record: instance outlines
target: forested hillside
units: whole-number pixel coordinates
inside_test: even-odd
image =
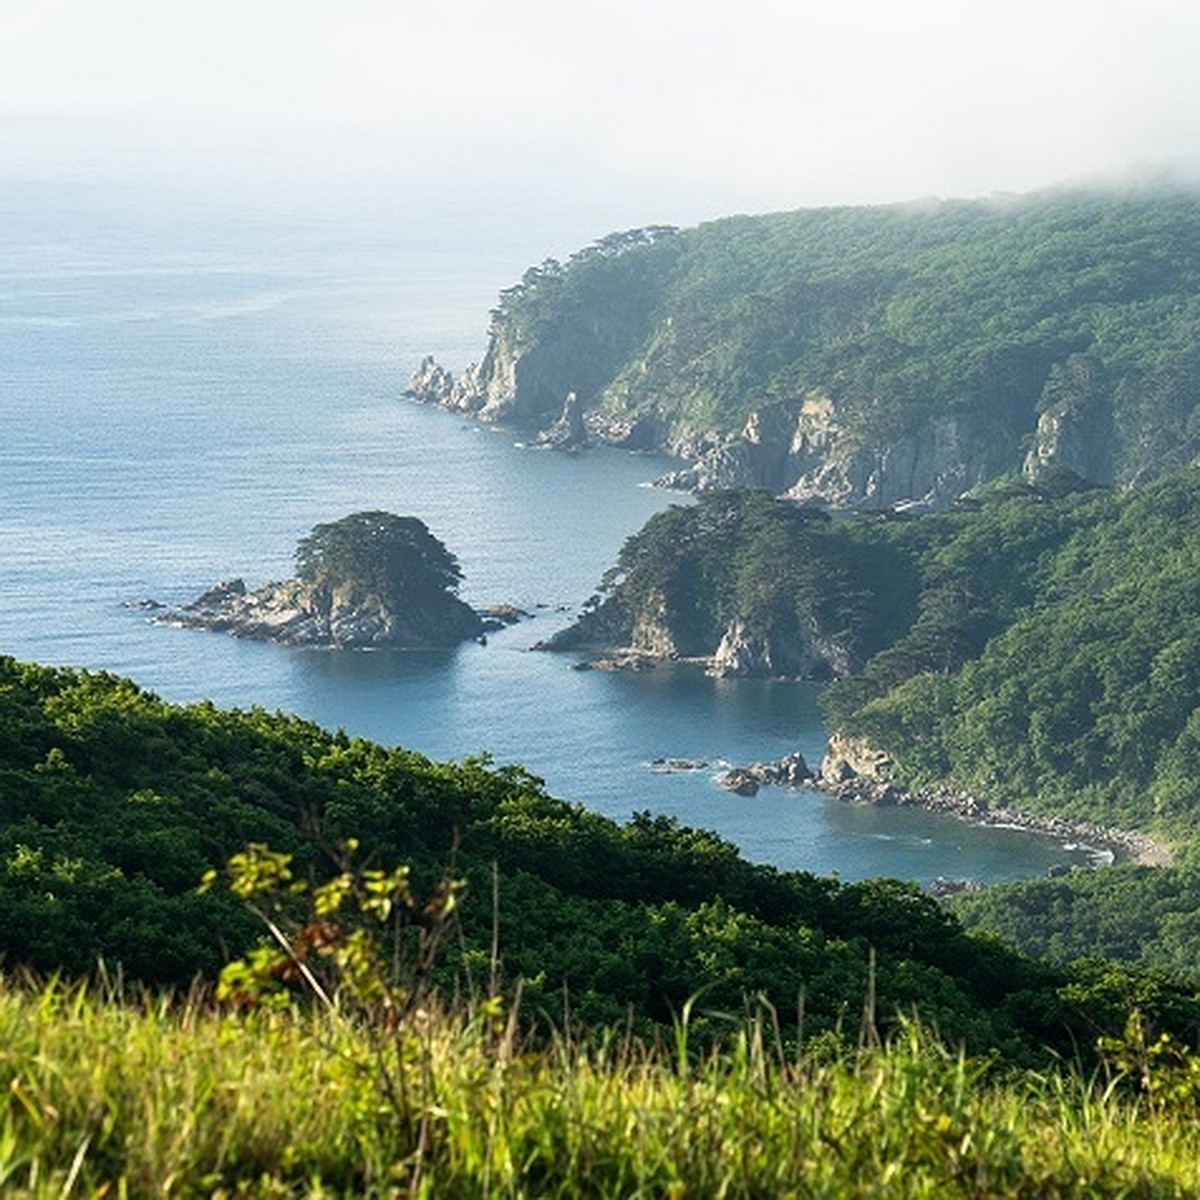
[[[697,461],[675,479],[682,486],[756,486],[839,504],[877,504],[929,495],[936,502],[1003,472],[1067,470],[1097,482],[1140,482],[1189,464],[1200,449],[1195,382],[1200,361],[1200,200],[1187,192],[1148,191],[1133,194],[1052,192],[1002,199],[804,211],[720,220],[685,231],[657,228],[607,238],[561,264],[548,260],[500,297],[484,359],[456,383],[425,372],[414,393],[495,419],[545,426],[559,416],[569,392],[578,395],[594,437],[627,445],[668,447]]]
[[[1028,952],[1065,961],[1093,952],[1200,977],[1193,856],[1200,822],[1200,475],[1192,470],[1128,492],[1001,486],[959,511],[918,517],[834,520],[758,492],[711,493],[658,515],[627,542],[591,608],[553,643],[559,649],[703,660],[713,671],[830,678],[822,698],[832,732],[861,741],[887,758],[892,781],[910,789],[950,789],[996,805],[1161,834],[1177,844],[1181,866],[1160,872],[1135,869],[1012,884],[957,899],[954,908],[969,923],[1001,932]]]
[[[1000,489],[971,509],[911,519],[837,521],[759,493],[713,493],[655,516],[627,542],[596,603],[553,644],[558,648],[626,648],[646,656],[702,658],[719,671],[835,678],[823,697],[834,731],[866,739],[893,757],[900,780],[915,786],[948,781],[1005,803],[1132,827],[1157,827],[1190,835],[1200,817],[1200,785],[1195,768],[1200,740],[1200,474],[1190,471],[1135,491]]]
[[[509,988],[523,978],[527,1011],[569,1012],[582,1023],[668,1022],[699,992],[705,1011],[739,1012],[745,999],[762,994],[784,1013],[803,1001],[807,1034],[855,1038],[868,995],[884,1029],[902,1012],[918,1011],[951,1039],[1028,1060],[1050,1048],[1070,1055],[1103,1032],[1119,1033],[1131,1004],[1141,1004],[1191,1042],[1200,1028],[1200,1005],[1188,989],[1102,965],[1051,969],[967,934],[937,903],[910,885],[881,881],[851,884],[750,866],[720,839],[644,814],[623,827],[548,795],[522,770],[476,763],[440,764],[279,716],[167,705],[118,678],[0,661],[0,950],[6,967],[85,974],[102,958],[134,980],[184,984],[198,971],[212,978],[223,960],[246,949],[259,929],[228,893],[197,893],[199,878],[253,840],[294,855],[299,876],[320,878],[334,870],[322,849],[355,835],[378,865],[411,864],[418,894],[451,870],[468,880],[461,944],[447,949],[444,983],[455,992],[487,974],[492,934],[492,863],[497,869],[501,983]]]

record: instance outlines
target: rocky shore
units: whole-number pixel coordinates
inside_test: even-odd
[[[754,796],[762,786],[786,786],[795,788],[804,785],[811,785],[812,773],[802,753],[796,751],[776,761],[753,763],[744,767],[733,767],[716,778],[720,786],[738,795]]]
[[[152,619],[157,624],[219,632],[246,639],[323,648],[379,648],[412,649],[449,648],[466,641],[479,639],[521,617],[519,611],[503,605],[482,614],[447,593],[409,604],[399,611],[390,607],[377,595],[350,587],[335,588],[309,585],[297,580],[267,583],[251,591],[240,577],[218,583],[184,606],[160,609]]]
[[[1095,853],[1098,864],[1124,862],[1152,866],[1170,866],[1175,859],[1171,846],[1147,834],[1114,828],[1088,821],[1033,813],[992,804],[979,796],[946,786],[917,789],[902,788],[891,780],[892,758],[860,740],[834,735],[817,772],[812,771],[799,751],[772,762],[761,762],[742,767],[733,767],[718,776],[715,782],[736,795],[753,796],[764,786],[806,787],[849,803],[916,807],[976,824],[1024,830],[1084,846]],[[940,880],[934,890],[948,894],[969,885],[968,881]]]
[[[891,780],[892,758],[862,740],[833,735],[819,770],[808,786],[848,802],[919,807],[927,811],[951,815],[976,824],[1021,829],[1085,845],[1110,861],[1125,861],[1142,865],[1167,866],[1174,862],[1172,847],[1147,834],[1104,826],[1094,822],[1051,815],[1042,815],[992,804],[982,797],[946,786],[912,789],[901,788]]]
[[[1035,814],[1002,806],[995,806],[972,794],[947,787],[905,790],[889,782],[868,779],[834,780],[819,774],[806,785],[847,802],[920,807],[927,811],[951,815],[976,824],[1021,829],[1084,845],[1102,855],[1111,855],[1111,860],[1158,866],[1172,865],[1174,855],[1170,847],[1149,835],[1105,826],[1092,822],[1056,816]]]

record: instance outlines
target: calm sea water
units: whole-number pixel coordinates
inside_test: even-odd
[[[412,218],[347,226],[332,222],[188,222],[56,194],[35,204],[33,192],[0,202],[7,232],[0,259],[0,652],[31,660],[117,671],[170,699],[279,709],[445,759],[486,751],[544,777],[552,791],[620,819],[645,808],[717,830],[757,861],[856,878],[882,874],[925,880],[941,875],[997,880],[1033,874],[1077,856],[1053,841],[1014,831],[980,829],[924,813],[851,807],[806,791],[765,790],[752,799],[730,797],[712,782],[718,766],[801,751],[818,760],[824,739],[813,688],[772,682],[714,680],[674,667],[637,675],[574,671],[563,657],[527,652],[587,598],[626,537],[674,497],[644,487],[665,463],[608,450],[572,456],[520,448],[511,435],[400,401],[398,393],[422,354],[431,351],[458,369],[481,347],[488,308],[498,290],[549,251],[514,217],[509,226]],[[218,579],[242,574],[250,584],[290,575],[294,543],[314,525],[366,507],[420,516],[461,560],[469,602],[513,602],[537,615],[488,641],[446,653],[317,652],[152,626],[130,600],[185,601]],[[706,760],[710,769],[660,775],[649,764],[660,756]]]

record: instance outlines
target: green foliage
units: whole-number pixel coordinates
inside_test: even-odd
[[[377,511],[354,513],[331,523],[319,524],[299,542],[296,553],[297,577],[307,584],[333,589],[350,588],[362,593],[374,594],[393,607],[402,607],[404,603],[456,593],[462,576],[456,559],[419,519]]]
[[[373,1050],[359,1025],[289,1008],[241,1016],[218,1012],[199,997],[124,996],[60,984],[34,989],[0,981],[0,1189],[14,1200],[47,1200],[64,1196],[568,1196],[879,1196],[898,1197],[1189,1196],[1200,1190],[1200,1137],[1187,1091],[1197,1058],[1187,1044],[1161,1038],[1139,1021],[1104,1047],[1115,1075],[1081,1076],[1062,1064],[1038,1072],[1000,1071],[947,1047],[927,1028],[908,1021],[882,1045],[857,1049],[828,1036],[787,1050],[793,1029],[787,1016],[760,1004],[726,1023],[719,1045],[701,1053],[691,1040],[690,1013],[680,1015],[669,1042],[648,1043],[614,1032],[599,1043],[581,1043],[564,1031],[548,1048],[488,1036],[486,1025],[464,1010],[431,1009],[424,1018],[425,1057],[410,1065],[409,1084],[426,1090],[422,1133],[415,1145],[378,1098],[368,1070]],[[1150,1089],[1138,1090],[1145,1063]]]
[[[987,929],[1031,956],[1064,962],[1090,955],[1141,965],[1200,982],[1200,873],[1192,866],[1154,868],[1119,865],[1100,872],[1082,871],[1058,878],[1018,881],[962,894],[952,900],[953,911],[968,927]]]
[[[449,942],[431,980],[445,990],[478,988],[482,970],[492,973],[494,869],[500,938],[495,964],[497,986],[511,990],[523,979],[529,1014],[560,1012],[565,988],[573,1020],[591,1027],[628,1020],[647,1034],[680,1013],[691,995],[704,992],[697,1034],[720,1030],[713,1012],[739,1012],[746,996],[762,993],[781,1011],[792,1011],[802,995],[808,1036],[855,1028],[872,974],[880,1029],[893,1028],[898,1012],[917,1009],[948,1036],[1023,1059],[1095,1041],[1085,1010],[1062,993],[1072,976],[968,935],[933,902],[906,885],[850,884],[750,865],[718,837],[643,813],[624,826],[547,795],[539,781],[516,767],[495,768],[483,759],[444,764],[277,715],[169,705],[115,677],[0,661],[0,803],[0,952],[8,965],[85,975],[99,958],[148,983],[187,983],[197,971],[215,979],[222,961],[249,953],[262,930],[234,896],[216,889],[197,894],[195,883],[255,842],[273,849],[244,862],[239,876],[253,892],[263,880],[352,905],[346,872],[318,849],[356,836],[372,857],[363,870],[403,860],[412,896],[431,896],[448,871],[470,885],[460,909],[461,941]],[[1172,1000],[1170,1029],[1187,1040],[1192,1002],[1185,991]],[[390,888],[393,875],[351,874],[369,893],[372,879]],[[1114,1002],[1111,1033],[1118,1034],[1126,1011]],[[271,966],[269,954],[250,967]]]
[[[1132,491],[994,488],[979,508],[899,521],[829,520],[760,493],[711,493],[657,515],[627,542],[605,582],[606,599],[581,619],[572,637],[621,644],[648,627],[664,631],[679,654],[711,655],[732,623],[785,645],[778,658],[798,664],[814,645],[859,672],[829,684],[821,699],[833,729],[865,738],[893,756],[900,781],[915,785],[953,784],[995,802],[1192,840],[1200,820],[1200,521],[1200,473],[1191,470]],[[1194,912],[1200,903],[1192,871],[1164,873],[1117,872],[1019,883],[957,900],[955,909],[973,926],[995,930],[1028,952],[1064,961],[1096,952],[1195,978],[1200,976]]]
[[[1124,193],[1054,192],[1001,201],[822,209],[719,220],[685,231],[634,231],[587,249],[564,264],[546,262],[502,296],[493,329],[559,380],[534,407],[556,412],[567,389],[618,419],[644,418],[662,427],[735,433],[753,409],[819,392],[833,399],[841,420],[871,445],[880,446],[938,415],[966,411],[986,414],[1016,442],[1034,427],[1038,413],[1068,403],[1111,434],[1111,470],[1120,480],[1140,480],[1190,463],[1200,446],[1193,382],[1200,368],[1200,241],[1200,201],[1188,192],[1163,190]]]
[[[679,656],[711,656],[727,629],[738,623],[749,634],[790,649],[790,673],[823,675],[858,664],[903,629],[914,586],[909,563],[876,540],[872,559],[833,525],[824,513],[773,500],[766,492],[732,491],[703,493],[693,505],[673,507],[654,516],[622,546],[617,566],[607,574],[601,588],[606,597],[597,610],[585,615],[573,636],[581,640],[631,640],[637,628],[655,627],[665,633]]]

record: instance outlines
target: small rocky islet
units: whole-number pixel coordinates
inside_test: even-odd
[[[249,589],[241,577],[219,582],[183,606],[158,608],[154,623],[221,632],[243,638],[300,646],[355,649],[440,649],[479,639],[527,615],[510,605],[498,605],[480,612],[455,595],[462,576],[455,558],[419,519],[371,510],[316,527],[297,547],[297,577]]]

